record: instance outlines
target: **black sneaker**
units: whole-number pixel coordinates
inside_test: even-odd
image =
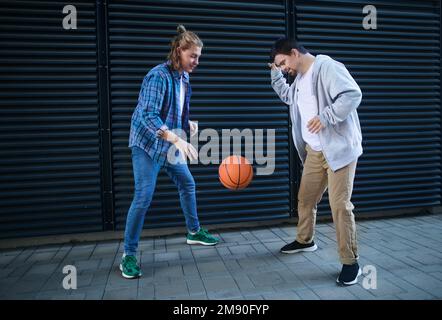
[[[351,265],[349,265],[343,264],[343,266],[340,274],[336,281],[337,281],[338,284],[345,285],[352,285],[357,283],[358,281],[358,276],[360,276],[362,272],[358,264],[359,263],[355,263]]]
[[[288,254],[300,252],[312,252],[316,250],[317,250],[317,245],[316,245],[313,240],[311,243],[307,244],[302,244],[298,242],[295,239],[295,241],[291,243],[286,245],[279,250],[281,251],[279,252]]]

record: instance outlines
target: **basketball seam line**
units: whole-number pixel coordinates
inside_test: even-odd
[[[236,156],[238,160],[239,163],[238,168],[238,180],[236,189],[239,189],[239,185],[241,181],[240,176],[241,178],[241,159],[238,157],[240,156]]]
[[[230,181],[231,181],[233,185],[234,187],[236,183],[231,179],[229,173],[228,168],[226,164],[224,164],[227,175]]]
[[[253,169],[251,169],[249,175],[248,175],[246,180],[244,181],[248,181],[248,179],[249,179],[251,174],[253,174]]]

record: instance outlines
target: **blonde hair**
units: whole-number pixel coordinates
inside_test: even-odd
[[[179,46],[182,50],[186,50],[194,46],[201,48],[203,47],[203,43],[197,35],[191,31],[187,31],[183,25],[178,25],[177,30],[178,34],[173,39],[171,43],[171,49],[168,55],[168,59],[171,61],[172,69],[177,71],[180,67],[180,60],[177,49]]]

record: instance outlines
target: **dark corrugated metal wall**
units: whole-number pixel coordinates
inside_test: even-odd
[[[314,1],[296,1],[296,27],[298,40],[314,53],[328,54],[346,65],[362,89],[363,99],[358,111],[362,127],[364,154],[360,159],[358,166],[353,199],[357,212],[381,211],[385,210],[426,207],[441,205],[441,121],[440,98],[440,1],[373,1],[369,3],[377,8],[377,30],[366,30],[362,29],[363,9],[367,1]],[[328,200],[325,196],[318,212],[329,213]]]
[[[138,94],[143,77],[152,67],[164,61],[167,55],[170,41],[176,33],[176,26],[182,22],[188,29],[198,33],[205,45],[198,69],[191,76],[193,94],[191,104],[191,119],[199,121],[199,129],[212,128],[221,133],[221,129],[270,128],[276,129],[276,172],[270,176],[256,176],[250,186],[244,191],[232,192],[221,186],[218,180],[218,165],[190,165],[197,185],[198,212],[203,223],[261,220],[288,216],[290,208],[288,132],[288,109],[280,103],[269,85],[269,71],[266,65],[270,46],[275,38],[286,33],[284,1],[278,1],[127,1],[123,3],[110,3],[108,11],[109,23],[113,149],[115,206],[118,230],[124,228],[125,218],[132,199],[133,181],[129,149],[127,145],[131,115],[136,105]],[[155,195],[146,222],[147,227],[184,225],[184,219],[180,208],[177,190],[167,175],[162,173],[159,177]]]
[[[102,219],[100,183],[100,155],[98,133],[95,3],[69,2],[75,5],[80,15],[77,30],[63,30],[62,25],[64,3],[33,1],[1,1],[0,6],[0,47],[0,84],[2,88],[0,98],[0,238],[56,234],[102,230]]]
[[[230,192],[219,185],[216,165],[191,166],[197,185],[199,215],[204,223],[261,220],[285,217],[296,208],[297,176],[297,155],[290,157],[288,109],[278,99],[270,87],[266,64],[269,49],[274,39],[285,34],[294,34],[314,53],[328,54],[345,63],[360,85],[364,95],[359,111],[363,133],[365,152],[359,162],[353,199],[358,213],[440,205],[441,189],[440,40],[440,1],[370,1],[378,10],[378,30],[365,31],[362,27],[364,1],[199,1],[107,1],[108,5],[77,1],[70,1],[78,10],[78,30],[63,30],[62,25],[64,3],[36,1],[1,1],[0,106],[0,238],[56,234],[124,228],[125,217],[132,198],[133,182],[130,155],[127,145],[130,120],[143,77],[150,68],[164,60],[177,23],[181,23],[200,35],[205,44],[200,66],[191,77],[194,92],[191,105],[191,119],[199,121],[200,129],[214,128],[220,133],[221,129],[276,128],[277,146],[277,168],[274,175],[256,177],[249,188],[241,192]],[[184,225],[176,188],[164,173],[160,176],[146,227]],[[320,207],[321,215],[329,212],[326,196]]]

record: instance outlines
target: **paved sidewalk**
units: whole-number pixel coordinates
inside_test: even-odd
[[[186,245],[184,236],[156,237],[141,240],[139,257],[142,263],[143,277],[133,280],[122,279],[118,269],[123,243],[118,241],[70,245],[47,246],[5,251],[0,251],[0,299],[227,299],[427,299],[442,299],[442,214],[377,220],[357,221],[361,267],[366,267],[365,274],[356,286],[342,287],[336,285],[335,280],[341,268],[337,254],[334,228],[332,223],[317,224],[316,242],[319,248],[316,252],[285,255],[278,252],[284,244],[294,240],[296,226],[288,225],[276,227],[231,230],[218,233],[223,241],[215,247],[193,246]],[[64,277],[63,267],[67,265],[75,265],[77,273],[77,290],[65,290],[62,285]],[[372,267],[376,268],[377,289],[367,289],[367,284],[374,285]]]

